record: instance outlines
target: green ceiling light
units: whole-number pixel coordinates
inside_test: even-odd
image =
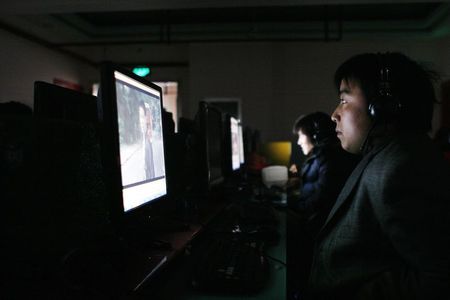
[[[151,71],[149,67],[142,66],[138,66],[138,67],[133,68],[133,73],[141,77],[144,77],[148,75]]]

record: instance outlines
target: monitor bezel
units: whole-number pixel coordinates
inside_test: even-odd
[[[224,140],[223,141],[224,135],[223,112],[217,107],[205,101],[201,101],[199,104],[200,119],[201,143],[201,151],[200,155],[204,157],[203,170],[205,181],[204,183],[209,191],[211,189],[215,186],[217,186],[222,183],[225,179],[225,174],[223,166],[223,162],[224,150],[223,146]],[[220,116],[220,127],[219,131],[221,132],[220,140],[221,148],[220,159],[221,175],[214,178],[212,178],[211,169],[211,157],[209,149],[209,144],[210,142],[208,138],[209,134],[208,133],[210,129],[208,125],[208,115],[212,112]]]

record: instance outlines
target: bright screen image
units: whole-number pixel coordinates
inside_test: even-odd
[[[120,150],[120,159],[124,212],[165,195],[167,193],[162,125],[161,96],[159,91],[119,72],[115,71],[116,92]]]
[[[243,136],[243,132],[241,124],[239,124],[238,132],[239,136],[239,159],[241,164],[244,164],[245,162],[244,145]]]
[[[232,168],[234,170],[238,170],[240,167],[240,155],[239,134],[238,121],[234,118],[232,117],[230,118],[231,142],[231,148]]]

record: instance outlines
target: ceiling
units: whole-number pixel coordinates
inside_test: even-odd
[[[100,0],[92,1],[45,0],[33,1],[16,0],[7,2],[0,12],[0,28],[60,51],[90,46],[109,46],[131,44],[160,44],[212,42],[263,41],[339,41],[347,38],[370,37],[420,37],[431,38],[445,36],[450,33],[450,2],[412,1],[363,1],[345,1],[323,0],[310,1],[290,0],[268,1],[261,0],[257,1],[247,0],[235,1],[191,0],[188,5],[187,0],[145,1],[141,0],[115,1]]]

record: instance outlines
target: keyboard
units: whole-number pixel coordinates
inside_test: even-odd
[[[195,288],[223,294],[232,293],[237,293],[244,294],[257,292],[264,287],[269,275],[269,269],[268,262],[262,253],[262,244],[251,240],[231,238],[232,239],[222,238],[208,241],[206,248],[199,256],[192,280],[192,284]]]
[[[78,249],[67,256],[63,263],[63,273],[65,280],[71,287],[75,286],[79,289],[83,289],[107,295],[114,295],[116,296],[129,293],[137,290],[166,262],[167,258],[165,255],[147,255],[120,242],[111,242]]]

